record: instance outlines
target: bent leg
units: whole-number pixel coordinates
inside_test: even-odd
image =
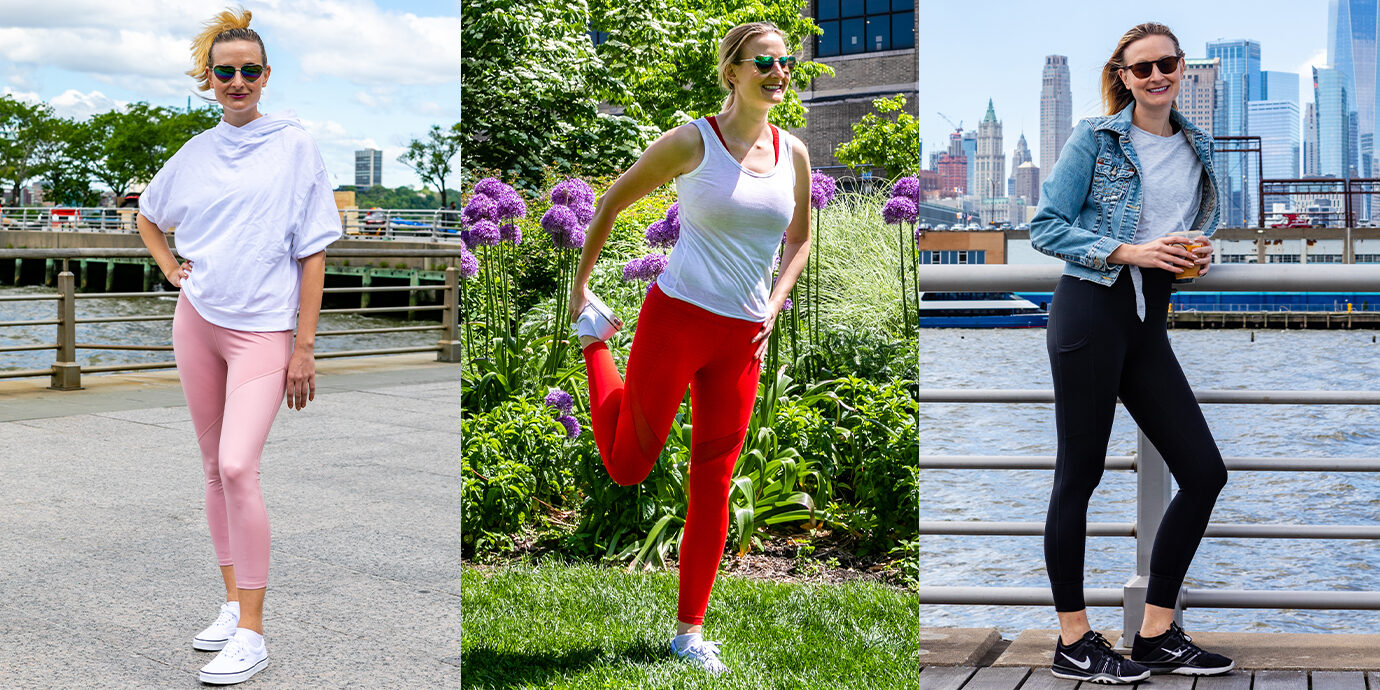
[[[228,365],[222,358],[215,340],[214,326],[201,317],[184,296],[180,296],[174,314],[172,337],[177,370],[201,452],[205,479],[206,518],[219,566],[231,566],[234,562],[231,551],[225,497],[220,475],[219,458]]]

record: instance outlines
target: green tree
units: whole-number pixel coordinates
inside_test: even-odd
[[[0,182],[8,182],[16,201],[25,182],[42,175],[44,166],[53,159],[53,150],[61,145],[58,135],[59,121],[47,104],[29,104],[9,96],[0,96]]]
[[[873,101],[873,106],[884,118],[869,112],[859,121],[852,124],[853,139],[840,145],[835,152],[835,157],[842,163],[855,171],[869,167],[881,167],[885,169],[889,178],[918,174],[919,154],[916,145],[919,135],[917,118],[903,111],[907,100],[899,94],[892,98],[881,98]],[[884,116],[895,112],[894,118]]]
[[[84,123],[85,130],[79,134],[95,154],[86,160],[90,174],[119,197],[123,196],[133,184],[149,182],[173,154],[193,136],[214,126],[220,120],[220,111],[213,106],[187,111],[178,110],[137,102],[124,109],[99,114]]]
[[[426,139],[414,139],[409,142],[407,149],[398,160],[414,170],[423,181],[435,184],[436,189],[440,190],[441,204],[445,206],[447,198],[446,178],[451,174],[452,168],[451,162],[459,152],[460,144],[460,126],[457,122],[449,131],[437,125],[433,125]]]
[[[603,0],[462,0],[462,41],[466,48],[461,68],[463,165],[466,175],[476,176],[492,169],[515,177],[530,190],[539,187],[547,170],[559,175],[605,175],[624,170],[658,134],[691,119],[718,112],[724,96],[716,80],[717,44],[724,33],[738,22],[772,20],[789,35],[788,47],[798,51],[804,39],[820,30],[803,14],[804,0],[770,3],[759,0],[653,0],[632,4]],[[785,128],[805,125],[805,112],[796,93],[788,93],[786,102],[772,111],[771,121]],[[800,88],[821,74],[832,73],[827,66],[806,62],[796,67],[792,82]],[[595,48],[588,34],[590,30],[607,33],[607,40]]]
[[[99,205],[100,195],[91,185],[90,161],[99,153],[99,148],[90,141],[85,124],[64,118],[56,120],[54,129],[56,145],[47,150],[42,166],[42,176],[46,186],[46,199],[60,205],[89,207]]]

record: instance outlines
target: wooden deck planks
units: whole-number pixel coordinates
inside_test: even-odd
[[[1311,675],[1312,690],[1366,690],[1366,680],[1364,672],[1313,671]]]
[[[977,670],[973,667],[963,667],[926,667],[921,669],[918,686],[919,690],[959,690]]]
[[[1139,690],[1369,690],[1380,690],[1380,672],[1350,671],[1288,671],[1272,670],[1238,671],[1223,676],[1195,677],[1172,675],[1159,675],[1135,686]],[[1091,690],[1103,686],[1056,678],[1046,668],[1002,667],[923,667],[919,677],[918,690],[1080,690]]]
[[[1309,680],[1307,671],[1283,671],[1261,670],[1255,672],[1253,690],[1309,690]]]
[[[1021,687],[1031,670],[1023,667],[986,667],[978,670],[963,688],[963,690],[1016,690]]]
[[[1074,690],[1079,687],[1079,682],[1055,677],[1050,672],[1047,667],[1032,668],[1024,684],[1021,686],[1021,690]]]

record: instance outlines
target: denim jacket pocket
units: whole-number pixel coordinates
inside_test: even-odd
[[[1128,166],[1118,166],[1101,162],[1095,163],[1091,192],[1094,199],[1099,202],[1112,203],[1120,201],[1129,188],[1131,180],[1135,173],[1133,169]]]

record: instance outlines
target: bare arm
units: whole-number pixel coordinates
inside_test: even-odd
[[[811,242],[810,217],[811,213],[810,178],[811,173],[807,147],[797,138],[791,135],[792,162],[795,174],[795,208],[792,219],[786,230],[786,238],[777,279],[769,300],[769,315],[752,342],[760,342],[756,355],[759,360],[764,356],[768,344],[767,339],[773,329],[776,317],[807,263]]]
[[[306,257],[300,260],[302,270],[300,288],[298,322],[294,348],[288,367],[287,392],[287,404],[290,409],[301,410],[309,400],[314,400],[315,387],[314,344],[321,306],[324,283],[325,265],[324,250]]]
[[[136,222],[141,239],[169,282],[176,287],[180,288],[182,280],[189,276],[192,266],[190,261],[179,265],[171,249],[164,232],[141,214],[136,214]]]
[[[620,176],[599,199],[595,214],[588,229],[572,289],[570,303],[570,317],[573,322],[585,304],[584,292],[599,254],[608,238],[617,215],[634,202],[683,173],[688,172],[698,165],[704,154],[702,140],[694,126],[686,125],[666,132],[646,149],[636,163]]]

